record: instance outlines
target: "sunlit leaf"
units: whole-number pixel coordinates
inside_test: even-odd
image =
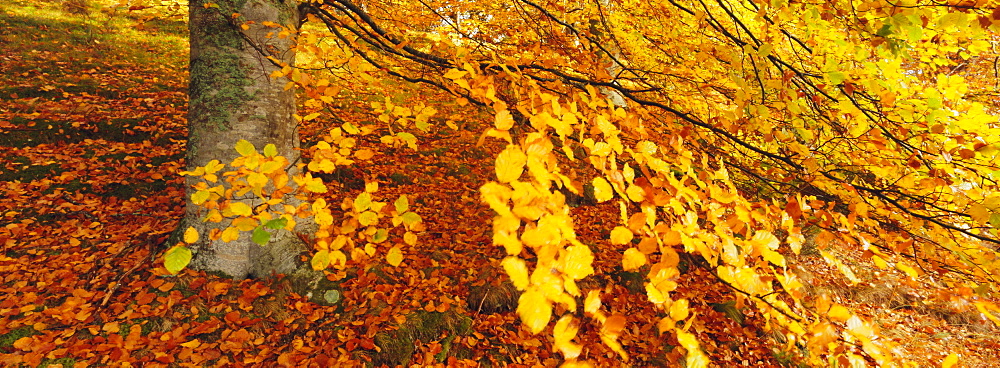
[[[627,244],[631,242],[633,238],[633,233],[627,228],[622,226],[618,226],[612,230],[610,236],[610,240],[612,244],[619,245]]]
[[[208,190],[200,190],[191,195],[191,200],[194,204],[199,205],[203,204],[210,198],[211,194]]]
[[[500,153],[497,157],[495,165],[495,169],[498,180],[502,183],[508,183],[517,180],[523,172],[527,157],[518,146],[512,145],[508,145],[506,149]]]
[[[532,334],[536,334],[542,331],[549,322],[552,314],[552,307],[550,303],[541,292],[534,290],[526,290],[519,298],[517,312],[524,324]]]
[[[251,231],[259,225],[259,221],[255,218],[249,217],[240,217],[233,220],[230,227],[235,228],[241,231]]]
[[[675,321],[682,321],[687,319],[689,311],[689,303],[687,299],[680,299],[672,302],[669,309],[669,314],[671,318]]]
[[[388,231],[385,229],[379,228],[381,229],[376,230],[375,234],[372,237],[372,242],[375,243],[380,243],[388,239]]]
[[[622,266],[625,271],[633,271],[639,268],[647,263],[646,255],[641,252],[635,248],[629,248],[624,252],[622,260]]]
[[[509,130],[513,126],[514,122],[513,118],[509,110],[502,110],[497,113],[495,119],[495,125],[496,129],[501,130]]]
[[[305,186],[308,191],[315,193],[326,193],[328,189],[324,184],[320,178],[312,178],[305,181]]]
[[[368,226],[377,224],[379,220],[378,214],[372,211],[365,211],[358,215],[357,219],[359,223],[363,226]]]
[[[592,181],[593,189],[595,198],[599,202],[604,202],[611,199],[614,194],[613,190],[610,184],[602,177],[595,177]]]
[[[565,315],[558,320],[553,329],[554,347],[562,353],[565,359],[574,359],[579,356],[582,350],[582,346],[571,341],[576,337],[579,327],[571,315]]]
[[[256,153],[256,149],[254,145],[245,139],[241,139],[236,143],[235,147],[237,152],[242,156],[248,156]]]
[[[345,123],[341,126],[343,130],[349,134],[358,134],[361,132],[360,131],[356,126],[349,122]]]
[[[403,238],[405,243],[409,245],[416,245],[417,241],[417,235],[412,232],[408,231],[406,233],[405,231]]]
[[[420,217],[421,216],[411,211],[398,216],[403,219],[403,224],[410,226],[414,225],[423,221]]]
[[[529,283],[529,276],[527,267],[523,259],[516,257],[507,256],[501,263],[502,266],[511,279],[511,281],[518,290],[525,290]]]
[[[321,250],[316,252],[313,256],[311,260],[311,265],[314,270],[322,270],[326,268],[330,265],[330,253],[326,250]]]
[[[943,368],[951,368],[957,365],[959,361],[959,356],[955,353],[951,353],[942,361],[941,366]]]
[[[576,280],[581,279],[594,273],[593,264],[594,256],[590,248],[583,244],[579,244],[568,247],[564,262],[565,266],[563,272],[569,277]]]
[[[197,242],[199,238],[198,231],[193,227],[188,227],[185,231],[183,236],[183,240],[185,243],[192,244]]]
[[[355,212],[362,212],[368,210],[371,206],[372,202],[372,198],[370,192],[362,192],[354,199],[353,204],[353,208]]]
[[[239,236],[240,230],[234,227],[228,227],[222,231],[220,239],[224,242],[231,242],[236,240]]]
[[[171,273],[176,274],[185,268],[190,262],[192,258],[192,253],[188,247],[182,245],[178,245],[167,251],[164,257],[164,267]]]
[[[263,153],[268,158],[276,156],[278,152],[275,145],[270,143],[264,146]]]
[[[696,338],[693,334],[678,330],[676,331],[678,343],[687,351],[686,362],[686,368],[700,368],[707,367],[709,361],[708,359],[701,350]]]
[[[406,195],[401,195],[394,203],[394,207],[396,211],[396,212],[401,214],[407,211],[409,207],[409,203],[408,199]]]
[[[271,235],[268,231],[265,230],[263,226],[254,229],[251,237],[252,241],[260,245],[266,245],[270,241]]]
[[[397,267],[401,264],[404,258],[401,250],[398,246],[394,246],[387,252],[386,256],[386,260],[391,266]]]
[[[833,305],[827,313],[830,318],[839,322],[845,322],[853,316],[848,309],[840,305]]]
[[[916,279],[919,275],[918,271],[912,267],[902,262],[899,262],[895,264],[896,268],[905,273],[911,278]]]
[[[253,212],[250,206],[243,202],[228,202],[223,208],[222,214],[227,217],[238,216],[252,216]]]

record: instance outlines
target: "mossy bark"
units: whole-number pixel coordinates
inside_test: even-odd
[[[298,160],[299,139],[294,115],[296,107],[294,89],[285,89],[288,78],[271,78],[273,72],[280,69],[272,60],[282,65],[293,65],[295,56],[295,36],[298,24],[297,2],[277,0],[191,0],[190,5],[190,39],[191,45],[188,126],[187,169],[192,170],[213,160],[228,163],[238,156],[235,150],[236,142],[244,138],[261,150],[266,144],[274,144],[279,154],[294,163]],[[205,210],[190,202],[191,188],[200,178],[188,177],[188,198],[185,217],[177,233],[192,225],[200,232],[200,242],[191,246],[195,254],[191,264],[192,268],[223,273],[237,279],[284,274],[317,279],[316,273],[304,272],[298,256],[306,247],[295,235],[287,231],[274,233],[269,244],[263,247],[252,242],[248,232],[233,242],[211,241],[207,235],[214,228],[224,229],[229,224],[204,222]],[[281,37],[282,28],[264,26],[265,22],[274,22],[292,31]],[[252,207],[260,204],[252,200],[245,200]]]

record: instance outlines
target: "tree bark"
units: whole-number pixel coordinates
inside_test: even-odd
[[[283,65],[293,66],[295,56],[294,37],[299,23],[298,4],[295,0],[191,0],[190,5],[190,74],[188,124],[187,169],[191,171],[216,159],[226,165],[239,155],[235,151],[236,142],[244,138],[260,150],[267,144],[274,144],[278,152],[294,164],[299,159],[297,125],[293,115],[296,110],[294,89],[286,89],[287,77],[271,78],[272,72],[280,69],[268,57]],[[188,176],[186,213],[177,234],[192,226],[201,234],[199,242],[190,245],[194,254],[190,268],[220,273],[236,279],[294,273],[303,269],[298,255],[307,248],[293,233],[283,230],[273,233],[269,245],[262,247],[251,241],[249,233],[244,233],[234,242],[212,241],[207,234],[214,228],[223,229],[229,225],[228,220],[218,223],[204,222],[205,209],[191,202],[192,186],[201,179]],[[266,22],[273,22],[293,31],[280,38],[281,28],[269,27]],[[240,199],[254,208],[260,200]]]

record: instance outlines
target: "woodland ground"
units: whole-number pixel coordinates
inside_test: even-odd
[[[479,202],[477,188],[492,175],[495,144],[476,145],[483,126],[473,110],[440,104],[438,116],[451,116],[459,130],[448,128],[442,118],[429,133],[418,133],[419,149],[383,147],[376,134],[361,138],[361,145],[377,151],[375,158],[329,176],[332,203],[360,190],[365,180],[380,182],[379,198],[385,202],[407,193],[427,227],[399,267],[390,266],[380,257],[350,262],[349,268],[330,277],[343,293],[341,302],[324,307],[289,292],[282,281],[249,280],[237,282],[193,271],[170,276],[161,266],[165,239],[181,217],[185,126],[186,30],[179,17],[142,18],[144,14],[80,1],[0,1],[0,8],[0,208],[0,365],[37,367],[104,366],[370,366],[374,365],[457,366],[550,366],[559,363],[547,332],[533,336],[521,329],[513,308],[516,295],[497,266],[503,252],[490,241],[491,212]],[[948,353],[959,353],[964,367],[989,366],[999,360],[997,331],[969,306],[953,303],[951,296],[930,294],[920,283],[891,272],[877,273],[863,261],[848,264],[863,282],[851,286],[808,247],[789,267],[810,282],[805,301],[827,297],[854,308],[882,328],[883,344],[895,346],[896,356],[922,366],[938,365]],[[581,239],[596,251],[596,271],[581,287],[601,289],[609,310],[629,316],[621,341],[631,358],[627,363],[600,343],[596,330],[585,325],[579,336],[587,357],[601,366],[677,366],[682,356],[674,337],[658,335],[655,322],[663,315],[645,301],[641,274],[621,271],[620,251],[606,240],[619,215],[616,204],[593,205],[584,199],[573,211]],[[802,350],[765,331],[762,320],[734,303],[733,296],[692,258],[687,258],[676,297],[689,298],[698,322],[690,327],[717,366],[801,366]],[[345,120],[363,126],[376,120],[368,104],[385,96],[378,83],[358,87],[329,114],[302,126],[305,146]],[[417,93],[396,81],[383,81],[395,102],[451,100],[433,93]],[[826,249],[845,256],[857,249]]]

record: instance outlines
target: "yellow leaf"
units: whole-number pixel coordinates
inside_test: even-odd
[[[253,144],[243,138],[236,143],[236,149],[238,153],[242,156],[248,156],[257,152]]]
[[[654,304],[662,304],[668,300],[666,295],[657,288],[654,284],[650,282],[645,284],[645,288],[647,293],[647,297],[650,302]]]
[[[268,183],[268,179],[264,174],[254,172],[247,175],[246,179],[248,184],[252,187],[256,187],[258,188],[262,187]]]
[[[521,240],[524,244],[535,248],[559,242],[560,238],[559,230],[550,226],[543,226],[541,227],[537,227],[529,228],[522,233]]]
[[[647,263],[647,259],[645,255],[636,248],[629,248],[624,252],[622,260],[622,266],[625,271],[631,271],[635,270],[639,268]]]
[[[308,165],[309,170],[315,172],[320,172],[331,173],[335,171],[336,167],[335,163],[327,159],[312,160]]]
[[[941,368],[950,368],[956,365],[958,362],[959,356],[955,353],[950,353],[942,362]]]
[[[197,231],[194,227],[189,227],[185,232],[183,238],[184,242],[190,244],[192,244],[198,241],[199,237],[199,235]]]
[[[575,280],[581,279],[594,273],[592,265],[594,258],[592,251],[586,245],[580,244],[567,247],[567,252],[565,256],[565,263],[563,271],[567,276]]]
[[[593,314],[597,312],[601,306],[602,302],[600,296],[600,292],[597,290],[590,290],[585,300],[584,307],[585,312]]]
[[[636,152],[647,155],[654,155],[657,151],[657,147],[655,143],[648,141],[643,140],[637,143],[635,148]]]
[[[389,250],[386,256],[386,261],[391,265],[395,267],[399,266],[403,260],[403,255],[401,249],[397,246],[395,246]]]
[[[347,259],[346,258],[346,254],[338,250],[330,252],[330,256],[331,264],[338,265],[342,266],[346,264]]]
[[[317,271],[322,270],[328,267],[330,263],[330,256],[329,251],[325,250],[321,250],[314,254],[311,260],[311,265],[313,269]]]
[[[461,78],[467,74],[468,72],[457,69],[450,69],[449,71],[445,73],[444,77],[450,79],[456,79]]]
[[[327,187],[323,183],[321,178],[308,178],[307,176],[307,181],[305,182],[305,186],[308,191],[315,193],[327,193]]]
[[[626,190],[626,194],[631,201],[636,202],[642,202],[645,198],[645,191],[640,187],[636,185],[629,185]]]
[[[496,160],[495,169],[498,180],[502,183],[509,183],[517,180],[523,172],[527,157],[517,145],[508,145],[506,149],[499,154]]]
[[[409,245],[415,245],[417,241],[417,235],[412,232],[407,231],[404,235],[403,238],[405,243]]]
[[[523,244],[518,240],[516,235],[514,235],[507,231],[498,231],[494,230],[493,239],[493,243],[501,245],[504,247],[508,255],[519,255],[523,249]]]
[[[252,216],[252,209],[246,203],[240,202],[229,202],[227,206],[224,206],[222,212],[224,216]]]
[[[239,229],[233,227],[229,227],[222,231],[220,240],[224,242],[230,242],[236,240],[239,236]]]
[[[276,160],[274,161],[267,161],[262,164],[260,171],[265,174],[270,174],[284,168],[285,161],[280,161]],[[262,185],[266,183],[267,179],[264,177]],[[274,145],[268,145],[268,147],[272,147]],[[253,183],[250,184],[253,185]]]
[[[627,228],[622,226],[618,226],[612,230],[610,236],[611,243],[615,245],[621,245],[630,243],[634,237],[632,232]]]
[[[680,299],[673,302],[670,307],[669,314],[671,319],[675,321],[680,321],[684,320],[688,317],[689,311],[689,303],[687,299]]]
[[[989,208],[981,204],[973,202],[970,207],[967,213],[977,224],[982,225],[987,223],[991,214]]]
[[[194,204],[200,205],[209,199],[211,194],[208,190],[200,190],[191,195],[191,199]]]
[[[708,358],[702,352],[695,336],[694,335],[677,329],[676,333],[679,344],[687,351],[686,366],[688,368],[702,368],[708,366]]]
[[[372,197],[370,193],[366,192],[362,192],[354,199],[353,203],[353,207],[354,211],[358,212],[362,212],[367,210],[371,207],[372,203]]]
[[[613,196],[613,190],[610,184],[602,177],[596,177],[592,180],[592,184],[594,188],[594,193],[595,199],[599,202],[604,202],[611,199]]]
[[[888,268],[888,263],[880,257],[877,255],[873,255],[871,258],[872,262],[880,269],[884,269]]]
[[[576,335],[579,329],[572,316],[568,314],[560,318],[553,328],[554,346],[557,349],[563,354],[565,359],[574,359],[578,357],[582,350],[582,346],[572,342]]]
[[[362,213],[357,217],[359,223],[363,226],[367,226],[377,224],[379,220],[378,216],[375,212],[371,211],[366,211]]]
[[[201,345],[200,340],[196,339],[194,339],[187,342],[183,343],[179,345],[189,348],[196,348]]]
[[[785,267],[785,260],[784,256],[777,252],[773,251],[769,249],[764,249],[760,252],[762,252],[762,256],[764,260],[769,262],[777,266],[781,267]]]
[[[829,317],[837,321],[841,322],[845,322],[852,317],[850,312],[847,308],[840,305],[834,304],[830,309],[828,313],[827,313]]]
[[[512,257],[508,256],[502,261],[501,265],[511,279],[511,281],[518,290],[525,290],[529,284],[529,276],[526,264],[523,259],[516,257]]]
[[[513,125],[514,121],[512,116],[509,110],[502,110],[496,114],[495,123],[496,129],[503,131],[511,129]]]
[[[905,273],[911,278],[916,278],[920,275],[919,274],[917,270],[905,264],[900,262],[901,263],[896,263],[896,268]]]
[[[521,295],[518,302],[517,312],[523,322],[532,334],[536,334],[542,331],[548,323],[551,317],[552,311],[552,306],[542,293],[536,290],[528,290]]]

